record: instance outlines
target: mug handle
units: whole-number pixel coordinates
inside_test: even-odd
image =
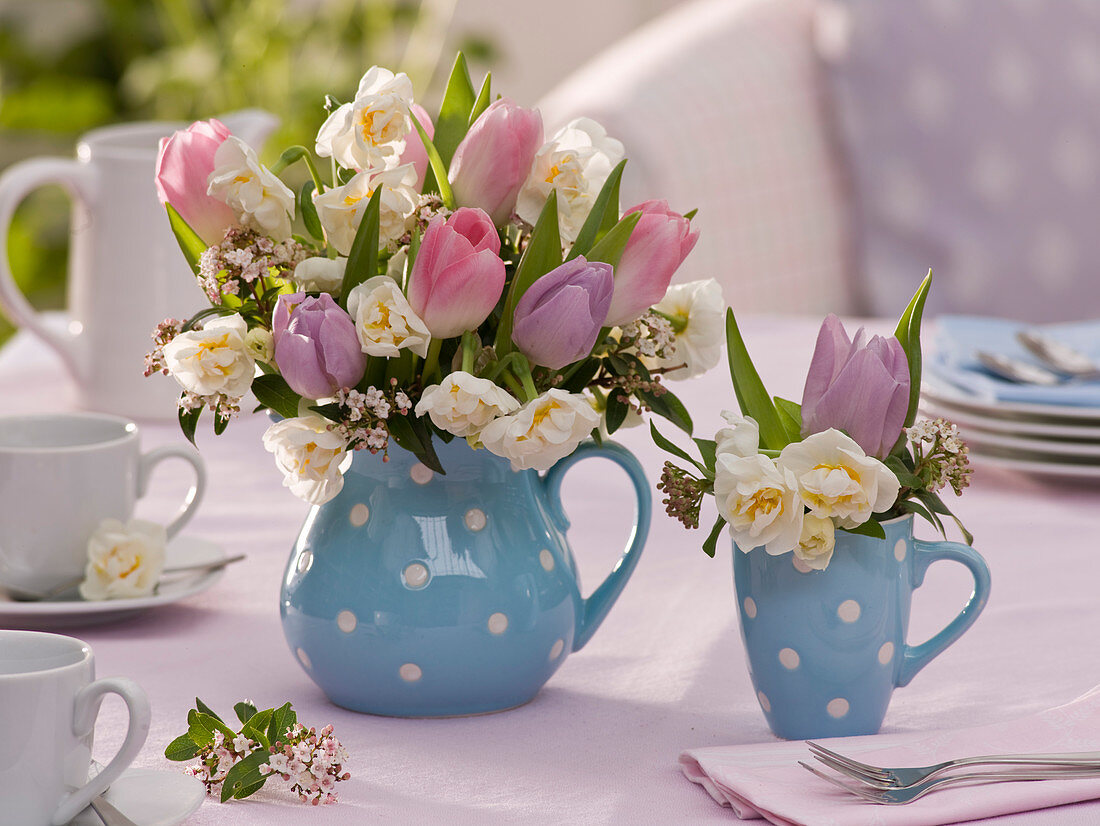
[[[74,160],[59,158],[39,158],[25,161],[10,167],[0,178],[0,306],[17,326],[30,330],[57,352],[72,375],[80,382],[84,373],[73,335],[59,333],[46,325],[39,314],[27,300],[17,285],[11,272],[7,253],[9,228],[17,207],[31,191],[47,184],[60,184],[75,198],[87,204],[93,181],[86,166]]]
[[[181,458],[190,464],[195,472],[195,481],[189,490],[177,514],[166,527],[166,532],[169,539],[175,536],[186,523],[191,519],[205,492],[206,480],[205,468],[201,459],[197,452],[188,448],[168,446],[155,449],[141,456],[138,478],[137,492],[139,498],[144,496],[153,466],[168,458]]]
[[[983,557],[970,546],[950,541],[930,541],[914,539],[914,558],[912,580],[914,589],[920,587],[929,566],[938,560],[951,560],[959,562],[967,567],[974,579],[974,588],[966,604],[957,616],[941,631],[923,643],[915,646],[905,644],[895,685],[899,687],[907,685],[920,670],[960,637],[975,622],[987,603],[991,583],[989,569]]]
[[[569,523],[561,503],[560,492],[564,474],[576,463],[584,459],[600,457],[610,460],[625,470],[634,488],[637,504],[635,524],[627,546],[621,557],[607,577],[588,599],[582,599],[578,626],[571,649],[578,652],[589,640],[606,617],[611,607],[619,596],[636,565],[648,534],[651,518],[651,493],[641,465],[629,450],[611,441],[599,446],[592,442],[584,442],[571,454],[554,465],[542,479],[552,514],[563,528],[568,528]]]
[[[102,771],[84,785],[63,797],[52,818],[52,826],[65,826],[80,812],[89,806],[92,800],[104,792],[133,761],[146,741],[150,729],[151,713],[149,701],[144,691],[134,682],[125,678],[108,678],[96,681],[82,688],[75,696],[73,732],[77,737],[83,737],[92,732],[104,695],[110,693],[118,694],[126,704],[129,715],[129,723],[125,738],[117,753]]]

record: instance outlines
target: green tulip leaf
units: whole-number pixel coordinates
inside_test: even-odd
[[[716,544],[724,526],[727,524],[724,518],[718,517],[702,546],[703,551],[713,559],[716,552]]]
[[[303,220],[304,226],[311,237],[317,240],[323,240],[324,234],[312,196],[315,189],[314,181],[310,180],[304,183],[298,195],[298,208]]]
[[[905,421],[905,427],[912,425],[915,419],[919,401],[922,372],[922,359],[920,334],[924,308],[931,284],[932,273],[930,269],[900,319],[895,332],[895,336],[901,344],[908,360],[910,382],[909,403]],[[899,445],[904,445],[904,433],[895,447],[895,452]]]
[[[796,442],[801,440],[801,405],[777,396],[772,398],[789,442]]]
[[[207,249],[207,245],[202,239],[187,223],[171,204],[165,204],[171,228],[187,262],[194,274],[198,274],[200,270],[199,263],[200,256]]]
[[[621,218],[591,249],[586,257],[590,261],[604,262],[616,267],[635,227],[642,216],[642,212],[635,212]]]
[[[424,128],[414,114],[409,115],[418,133],[428,156],[430,169],[435,179],[430,190],[427,181],[422,191],[426,193],[430,191],[437,191],[445,207],[453,210],[457,208],[453,192],[447,176],[447,167],[448,161],[443,160],[435,143],[427,134]],[[440,136],[437,131],[436,140]]]
[[[571,248],[566,260],[570,260],[580,255],[587,255],[597,241],[609,231],[618,220],[620,182],[627,160],[623,159],[611,172],[593,203],[592,207]]]
[[[727,351],[732,382],[742,414],[755,420],[759,427],[761,447],[779,451],[788,444],[787,432],[782,423],[775,406],[751,360],[736,322],[732,308],[727,308],[726,319]]]
[[[435,122],[434,142],[440,162],[439,167],[433,162],[425,178],[423,192],[438,192],[442,195],[450,162],[457,147],[467,132],[471,122],[470,117],[476,103],[475,93],[464,55],[459,51],[452,69],[437,118]],[[427,137],[420,128],[422,140]]]
[[[380,203],[383,187],[378,185],[361,217],[348,257],[340,290],[339,304],[343,309],[347,310],[347,298],[353,288],[359,284],[378,274],[378,259],[380,224]]]
[[[472,126],[480,116],[489,106],[492,101],[491,96],[491,73],[487,73],[484,79],[482,86],[468,118],[468,128]]]

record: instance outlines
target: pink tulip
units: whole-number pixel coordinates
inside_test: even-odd
[[[627,242],[615,271],[615,291],[606,322],[607,326],[617,326],[636,319],[664,297],[674,273],[694,247],[699,234],[683,216],[669,209],[667,202],[650,200],[629,209],[623,215],[639,212],[643,213]]]
[[[155,174],[156,186],[160,202],[170,204],[207,245],[220,244],[227,228],[239,226],[234,211],[223,201],[208,195],[208,178],[214,167],[214,156],[218,148],[231,134],[227,127],[216,119],[194,122],[187,130],[177,131],[170,137],[161,139]]]
[[[403,165],[409,163],[414,164],[417,174],[416,188],[417,192],[422,188],[429,163],[427,152],[414,124],[406,136],[406,147],[399,159],[399,164]],[[410,108],[424,129],[429,139],[434,139],[434,126],[427,111],[418,104],[412,103]]]
[[[844,431],[869,455],[882,459],[886,457],[901,433],[908,409],[910,382],[907,358],[899,341],[893,337],[872,336],[868,342],[862,327],[852,342],[837,316],[830,313],[822,324],[808,373],[802,400],[802,437],[833,428]]]
[[[494,224],[486,213],[479,209],[459,208],[445,222],[440,215],[432,219],[425,232],[409,277],[408,301],[436,339],[457,336],[466,331],[476,329],[494,308],[502,293],[505,281],[505,264],[499,257],[500,239]]]
[[[513,342],[533,363],[555,370],[562,368],[589,354],[605,321],[613,290],[613,271],[609,264],[598,262],[589,262],[581,255],[563,264],[536,280],[517,303],[514,315]]]
[[[302,293],[280,295],[273,316],[274,360],[286,382],[294,392],[311,399],[328,397],[340,389],[355,386],[365,373],[366,360],[352,320],[326,292],[315,298]]]
[[[538,111],[520,107],[506,97],[495,101],[479,116],[457,148],[451,163],[449,177],[457,203],[464,206],[478,207],[488,213],[497,227],[508,221],[514,211],[518,195],[530,171],[534,156],[543,143],[542,119]]]

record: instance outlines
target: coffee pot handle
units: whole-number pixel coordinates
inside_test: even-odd
[[[912,579],[912,588],[918,588],[923,582],[925,574],[932,563],[941,560],[951,560],[961,563],[968,568],[974,580],[974,588],[966,604],[956,617],[942,630],[923,643],[915,646],[905,644],[896,679],[896,686],[906,686],[920,670],[961,636],[976,620],[986,605],[990,590],[990,575],[988,567],[981,555],[970,546],[950,541],[930,541],[914,539],[914,555]]]
[[[124,678],[109,678],[96,681],[80,690],[76,696],[73,723],[74,734],[81,738],[91,733],[104,695],[112,692],[122,698],[129,712],[129,724],[122,744],[113,759],[94,777],[83,786],[67,794],[60,802],[51,822],[55,826],[65,826],[111,785],[133,761],[146,741],[150,729],[151,717],[150,704],[146,694],[136,683]]]
[[[60,184],[75,198],[88,202],[92,183],[87,167],[75,160],[59,158],[37,158],[18,163],[6,170],[0,178],[0,307],[17,326],[30,330],[56,351],[72,374],[79,380],[84,373],[75,345],[75,336],[51,329],[27,300],[17,285],[11,272],[7,253],[9,229],[17,207],[32,190],[47,184]]]
[[[578,623],[573,642],[573,651],[579,651],[593,635],[624,588],[637,563],[649,530],[652,507],[650,489],[640,463],[627,449],[613,442],[606,442],[601,445],[585,441],[569,456],[555,464],[542,479],[550,507],[558,521],[567,526],[569,521],[565,518],[560,497],[561,484],[565,473],[577,462],[590,458],[604,458],[620,466],[627,474],[634,488],[637,504],[634,527],[627,546],[620,559],[606,578],[587,599],[582,599]]]

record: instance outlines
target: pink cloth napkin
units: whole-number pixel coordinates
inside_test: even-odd
[[[803,741],[686,750],[679,759],[684,775],[705,788],[720,805],[729,806],[740,819],[762,819],[783,826],[933,826],[1021,812],[1100,798],[1100,778],[1003,783],[944,789],[905,806],[883,806],[865,802],[812,775],[796,764],[800,760],[813,763]],[[1100,751],[1100,685],[1070,703],[1020,719],[973,728],[934,732],[915,732],[822,740],[827,747],[873,765],[927,765],[953,758],[985,754]]]

